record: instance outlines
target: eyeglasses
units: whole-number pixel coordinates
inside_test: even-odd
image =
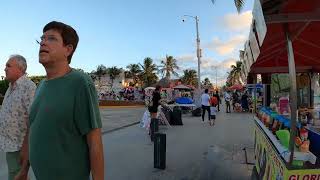
[[[44,42],[52,43],[53,42],[57,42],[58,40],[55,36],[51,35],[47,35],[49,36],[42,36],[40,37],[40,41],[38,40],[35,41],[39,44],[40,44]]]

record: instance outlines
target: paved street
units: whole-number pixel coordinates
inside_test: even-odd
[[[139,122],[145,110],[145,108],[140,106],[132,106],[134,107],[121,108],[117,107],[107,108],[101,108],[100,111],[103,126],[102,130],[104,133],[121,128],[122,127],[130,125]]]
[[[167,180],[172,179],[185,180],[204,179],[250,179],[252,166],[241,164],[245,162],[243,147],[253,147],[251,128],[252,120],[250,120],[251,114],[234,114],[236,113],[227,114],[222,112],[218,115],[218,119],[214,127],[201,123],[200,118],[187,115],[183,118],[184,126],[175,126],[171,128],[162,128],[161,131],[167,133],[167,168],[165,171],[153,169],[153,145],[148,137],[146,132],[140,129],[137,125],[121,130],[113,132],[104,136],[106,167],[106,171],[107,179],[115,179],[119,180],[132,179],[143,179],[148,180],[152,179],[156,180],[161,179]],[[249,161],[253,162],[252,153],[252,149],[249,149]]]
[[[199,117],[191,117],[190,114],[183,115],[183,126],[161,127],[160,131],[166,133],[167,137],[167,168],[164,170],[158,170],[153,168],[153,144],[151,143],[146,131],[137,124],[123,128],[118,128],[140,121],[145,108],[137,107],[134,108],[101,108],[101,115],[103,118],[103,129],[105,133],[103,137],[104,145],[106,168],[105,166],[106,179],[115,180],[137,179],[138,180],[158,180],[162,179],[167,180],[173,179],[177,180],[212,179],[250,179],[252,166],[246,165],[242,148],[249,147],[248,151],[249,161],[253,162],[252,151],[253,144],[252,129],[252,114],[238,113],[227,114],[223,112],[218,113],[215,127],[211,127],[206,123],[202,123]],[[4,153],[0,153],[0,179],[6,179],[6,170]],[[113,132],[112,129],[118,129]]]

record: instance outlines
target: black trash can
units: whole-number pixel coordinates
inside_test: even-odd
[[[173,125],[183,125],[182,119],[182,115],[181,108],[179,107],[174,107],[173,110],[170,115],[170,124]]]
[[[159,120],[155,118],[152,118],[150,124],[150,135],[151,141],[154,141],[154,135],[157,131],[158,133],[159,127]]]
[[[166,134],[160,133],[155,133],[154,140],[154,168],[163,169],[167,168],[166,167]]]
[[[171,117],[171,111],[168,107],[164,107],[163,106],[162,111],[164,114],[166,118],[170,125],[171,119],[170,120]],[[161,125],[160,123],[159,125]],[[164,125],[166,125],[165,123]]]

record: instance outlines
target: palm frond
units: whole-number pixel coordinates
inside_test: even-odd
[[[240,13],[244,5],[245,0],[234,0],[235,5],[238,12],[239,13]]]

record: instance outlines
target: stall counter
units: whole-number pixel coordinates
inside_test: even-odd
[[[278,141],[275,137],[261,122],[257,117],[254,117],[255,126],[254,127],[254,150],[256,159],[255,166],[257,173],[259,179],[272,179],[279,180],[277,179],[300,180],[309,180],[313,179],[317,180],[320,179],[320,169],[306,169],[298,168],[296,169],[288,168],[285,161],[287,161],[290,154],[285,149]],[[311,153],[307,153],[295,152],[295,160],[306,160],[312,163],[316,163],[316,157]]]

